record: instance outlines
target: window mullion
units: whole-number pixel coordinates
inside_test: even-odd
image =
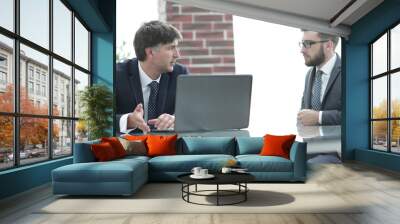
[[[48,111],[50,118],[49,116],[48,125],[48,140],[49,144],[48,145],[49,159],[53,159],[53,117],[52,119],[53,113],[53,63],[53,59],[52,55],[49,55],[49,61],[48,82],[49,84],[48,89],[48,93],[49,91],[48,98],[49,109]],[[49,0],[49,48],[50,52],[53,52],[53,0]]]
[[[71,32],[72,37],[71,40],[71,47],[72,45],[71,52],[71,58],[72,62],[71,73],[71,100],[71,117],[76,118],[75,115],[75,18],[75,13],[76,12],[72,11],[71,20],[72,27]],[[74,149],[75,138],[76,120],[73,120],[71,126],[72,124],[71,137],[71,145],[72,155],[74,154],[75,148]]]
[[[14,38],[14,69],[13,67],[14,72],[14,110],[15,114],[19,114],[20,112],[20,55],[20,42],[18,38]],[[20,147],[19,148],[20,142],[20,116],[14,116],[14,136],[13,134],[14,142],[14,146],[13,150],[14,166],[18,166],[20,163],[20,155],[19,151]],[[14,30],[18,36],[20,32],[20,0],[14,0]]]
[[[388,118],[391,118],[392,117],[391,108],[391,75],[390,72],[387,76],[387,99],[387,114]],[[387,33],[387,71],[390,71],[390,48],[391,50],[390,43],[390,29]],[[391,137],[392,121],[390,120],[388,120],[387,132],[388,148],[388,152],[391,152],[391,141],[392,143]]]

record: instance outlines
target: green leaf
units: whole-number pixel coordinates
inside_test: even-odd
[[[88,128],[89,134],[89,139],[96,139],[102,137],[109,136],[107,129],[112,126],[112,113],[113,97],[112,93],[109,88],[104,85],[100,84],[96,84],[87,87],[79,93],[79,99],[80,105],[79,105],[82,109],[82,114],[81,118],[86,122]]]

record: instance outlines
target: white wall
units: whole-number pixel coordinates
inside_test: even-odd
[[[254,136],[261,136],[266,133],[275,134],[283,134],[296,133],[296,117],[301,105],[301,98],[304,86],[305,74],[308,68],[304,64],[303,56],[301,55],[298,43],[302,37],[302,32],[298,29],[235,16],[234,21],[235,54],[236,60],[236,70],[238,74],[253,74],[253,86],[250,125],[249,129]]]

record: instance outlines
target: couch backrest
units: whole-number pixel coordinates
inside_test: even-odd
[[[232,155],[255,154],[259,154],[263,145],[263,137],[237,137],[236,139],[232,137],[183,137],[178,139],[177,144],[177,154],[187,154],[191,155],[200,154],[223,154]],[[74,163],[92,162],[96,161],[96,160],[91,150],[90,144],[99,144],[101,140],[96,140],[80,143],[75,143],[75,146],[73,159]]]
[[[75,146],[73,156],[73,163],[77,163],[94,162],[96,161],[94,155],[91,150],[91,144],[96,144],[100,143],[100,140],[95,140],[86,142],[79,143],[75,143]]]
[[[198,154],[220,154],[235,155],[235,139],[232,137],[181,137],[180,145],[177,149],[177,154],[191,154],[189,155]]]
[[[251,154],[259,154],[263,146],[263,137],[237,137],[236,140],[236,155]]]

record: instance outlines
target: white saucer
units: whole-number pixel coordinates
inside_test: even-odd
[[[210,179],[215,177],[215,176],[211,174],[203,175],[196,175],[192,174],[191,176],[190,174],[190,178],[197,179]]]

